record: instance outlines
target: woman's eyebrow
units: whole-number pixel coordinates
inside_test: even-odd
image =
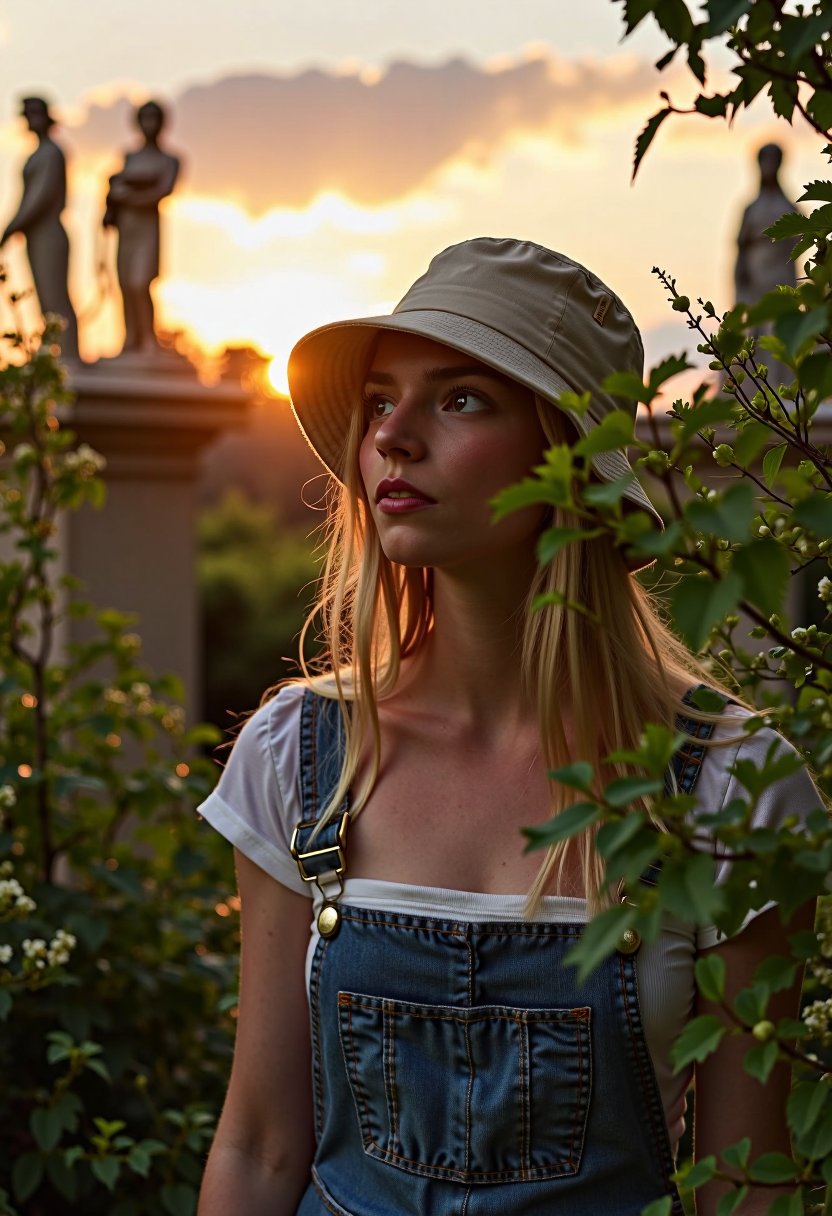
[[[473,376],[489,378],[501,382],[505,382],[507,378],[501,373],[482,364],[447,366],[428,369],[423,375],[423,379],[427,384]],[[390,373],[370,370],[366,378],[365,385],[384,386],[394,386],[397,382],[396,376]]]

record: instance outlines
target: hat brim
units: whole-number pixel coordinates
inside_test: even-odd
[[[292,350],[287,368],[292,408],[302,432],[318,458],[338,480],[343,480],[345,444],[350,416],[357,407],[374,340],[383,331],[406,333],[436,341],[469,355],[562,408],[582,435],[587,435],[597,424],[596,417],[559,405],[562,393],[579,390],[557,375],[549,365],[520,344],[488,326],[467,317],[438,310],[413,310],[381,316],[335,322],[309,332]],[[623,450],[616,450],[594,454],[590,460],[601,479],[608,482],[632,475],[623,497],[647,512],[663,528],[662,519],[641,486]]]

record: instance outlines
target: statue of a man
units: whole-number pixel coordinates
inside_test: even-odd
[[[76,360],[78,356],[78,335],[76,314],[70,301],[67,287],[69,246],[67,235],[60,219],[66,204],[66,167],[64,153],[49,135],[54,122],[45,99],[30,96],[22,101],[22,114],[30,129],[38,138],[38,146],[23,167],[23,195],[18,209],[0,237],[0,247],[15,233],[25,235],[28,258],[42,314],[54,313],[64,317],[67,326],[60,342],[64,357]]]
[[[180,167],[180,160],[159,147],[158,139],[166,119],[162,106],[150,100],[137,110],[136,121],[146,141],[141,148],[126,154],[123,169],[110,178],[103,223],[105,228],[114,227],[118,232],[117,275],[123,299],[125,330],[124,352],[155,354],[159,349],[154,329],[154,310],[149,288],[159,273],[160,255],[159,202],[173,191]]]
[[[764,233],[782,215],[797,209],[781,188],[778,176],[783,157],[782,149],[776,144],[766,144],[759,150],[760,186],[759,194],[745,209],[737,239],[738,253],[735,268],[736,301],[752,304],[779,285],[794,286],[796,281],[795,264],[789,259],[794,242],[773,240]]]

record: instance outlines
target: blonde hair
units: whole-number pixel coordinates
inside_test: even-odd
[[[526,600],[520,660],[524,686],[536,705],[543,761],[550,772],[579,758],[588,761],[604,782],[625,772],[624,767],[602,763],[609,752],[637,747],[645,721],[673,725],[684,691],[698,681],[721,687],[665,625],[651,596],[631,574],[609,536],[570,542],[535,575]],[[381,755],[378,703],[396,687],[402,660],[420,648],[433,624],[432,572],[395,565],[384,556],[358,469],[358,453],[364,428],[361,412],[356,410],[345,441],[345,484],[334,488],[326,525],[327,554],[319,596],[301,634],[301,651],[314,622],[319,620],[324,656],[311,664],[300,657],[306,683],[320,694],[340,701],[347,739],[339,782],[321,819],[325,823],[354,785],[367,738],[371,741],[370,763],[360,789],[352,790],[352,815],[364,808],[378,777]],[[576,849],[589,909],[596,910],[612,898],[605,892],[603,864],[594,847],[594,829],[547,850],[527,899],[527,915],[532,916],[555,877],[562,877],[569,848]],[[570,439],[571,425],[559,407],[535,395],[535,403],[546,440],[555,444]],[[574,792],[553,780],[550,785],[553,815],[575,800]],[[535,598],[555,591],[569,604],[582,605],[583,612],[555,602],[533,611]],[[578,519],[555,508],[551,523],[577,527]],[[568,743],[560,706],[569,706],[572,733]],[[686,708],[688,715],[709,720],[717,716]]]

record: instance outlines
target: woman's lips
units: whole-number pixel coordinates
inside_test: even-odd
[[[391,514],[404,513],[425,508],[431,505],[435,505],[435,501],[410,483],[400,478],[386,478],[379,483],[376,493],[376,504],[382,512]]]

